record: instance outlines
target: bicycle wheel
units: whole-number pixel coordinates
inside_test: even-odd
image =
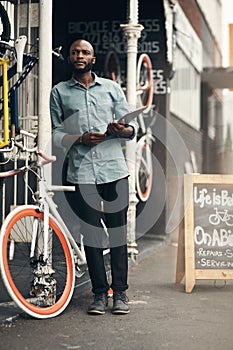
[[[213,214],[209,216],[209,222],[213,225],[218,225],[220,222],[220,216],[219,218],[218,214]]]
[[[106,77],[111,79],[111,80],[115,81],[121,85],[121,68],[119,58],[116,52],[112,50],[108,52],[105,59],[104,70]]]
[[[152,152],[150,144],[151,144],[151,141],[148,142],[148,135],[143,135],[138,141],[136,145],[136,185],[137,195],[139,199],[143,202],[147,201],[150,195],[152,186],[153,176],[153,167]]]
[[[75,274],[73,257],[69,243],[56,220],[51,215],[49,218],[48,260],[45,262],[43,258],[44,253],[43,240],[44,228],[43,213],[39,211],[37,207],[32,205],[24,205],[13,210],[7,217],[2,227],[0,244],[1,260],[0,258],[2,278],[10,295],[17,305],[26,313],[36,318],[48,318],[56,316],[62,312],[68,304],[73,294],[75,278]],[[37,231],[36,239],[32,240],[33,232]],[[34,243],[33,257],[31,253],[31,248]]]
[[[150,106],[151,108],[153,97],[153,83],[152,64],[150,58],[147,54],[141,54],[139,57],[137,67],[137,93],[140,101],[140,105],[147,106],[149,110]]]

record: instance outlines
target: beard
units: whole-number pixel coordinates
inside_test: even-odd
[[[93,66],[91,62],[89,63],[83,68],[74,68],[74,73],[81,74],[91,71],[92,67]]]

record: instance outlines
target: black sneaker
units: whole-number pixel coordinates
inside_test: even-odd
[[[125,292],[114,292],[113,297],[113,304],[112,313],[115,314],[127,314],[130,312],[128,304],[128,297],[127,297]]]
[[[96,294],[94,295],[94,299],[93,303],[89,306],[87,312],[88,314],[99,315],[105,314],[105,310],[106,310],[108,304],[108,300],[107,295],[106,293],[99,293],[101,294]]]

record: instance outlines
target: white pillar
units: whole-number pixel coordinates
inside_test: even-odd
[[[143,26],[138,23],[138,0],[129,0],[129,13],[128,24],[121,25],[126,37],[127,41],[127,100],[130,106],[135,107],[137,103],[136,86],[137,53],[137,45],[138,39],[141,35],[141,33]],[[128,236],[128,249],[129,255],[133,258],[138,253],[136,239],[136,206],[138,202],[136,195],[135,183],[135,179],[136,141],[135,139],[131,141],[127,141],[126,146],[126,159],[130,174],[129,183],[129,199],[128,222],[127,232]]]
[[[38,132],[38,148],[40,151],[44,151],[48,154],[52,153],[51,152],[51,127],[50,116],[49,101],[50,93],[52,85],[52,0],[40,0],[39,11],[40,20],[39,21],[39,72],[38,111],[38,117],[39,121]],[[51,180],[51,166],[47,164],[46,169],[47,180],[50,182]]]

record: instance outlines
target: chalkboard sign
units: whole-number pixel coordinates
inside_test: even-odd
[[[195,254],[195,269],[233,269],[233,185],[215,184],[194,184],[193,190],[194,212],[194,232]]]
[[[180,232],[181,238],[179,238],[178,257],[178,269],[184,265],[186,283],[186,292],[191,292],[197,279],[205,279],[222,280],[233,279],[233,175],[191,174],[184,174],[184,233]],[[177,282],[181,281],[182,271],[177,271]],[[184,259],[184,264],[180,262]],[[184,256],[182,249],[184,249]]]

